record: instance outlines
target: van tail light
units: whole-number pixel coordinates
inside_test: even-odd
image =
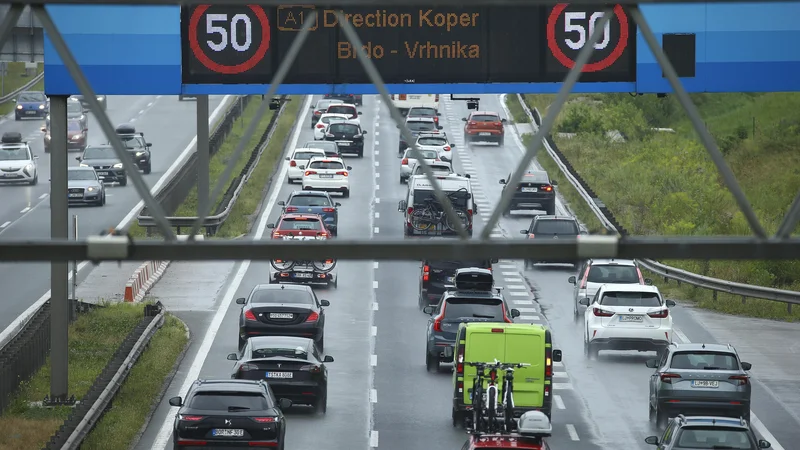
[[[547,349],[546,347],[545,358],[545,376],[547,377],[551,377],[553,376],[552,353],[552,347],[548,347]]]
[[[551,192],[553,189],[551,185],[547,185],[543,187],[543,190],[546,192]]]
[[[457,374],[463,374],[464,370],[464,350],[465,346],[463,345],[459,345],[458,355],[456,369]]]
[[[248,321],[257,321],[257,319],[252,310],[247,310],[245,313],[245,319]]]
[[[729,377],[729,380],[734,381],[736,381],[738,386],[743,386],[748,384],[749,382],[749,377],[745,375],[734,375]]]
[[[290,167],[297,167],[297,164],[295,160],[291,160],[290,163]]]
[[[423,281],[425,282],[429,281],[430,272],[430,268],[429,265],[424,265],[423,268]]]
[[[652,318],[664,319],[668,317],[669,316],[669,312],[668,308],[663,310],[649,313],[647,315]]]
[[[252,418],[255,422],[260,423],[273,423],[277,422],[277,418],[275,417],[254,417]]]
[[[293,206],[289,206],[287,207],[286,208],[286,212],[297,212],[298,210],[298,208]]]
[[[299,370],[305,372],[316,373],[320,373],[321,371],[320,367],[312,364],[313,365],[305,365],[300,367]]]
[[[319,314],[316,312],[312,311],[307,318],[305,322],[316,322],[319,318]]]
[[[471,209],[467,209],[467,215],[471,217],[473,214],[473,210]]]
[[[315,171],[305,171],[304,176],[315,175],[318,173]]]
[[[325,212],[329,212],[327,213],[334,212],[335,212],[335,208],[323,208],[322,211]]]
[[[350,174],[346,171],[339,171],[335,173],[337,174],[335,175],[341,175],[346,177]]]
[[[593,311],[594,315],[598,317],[612,317],[614,314],[614,312],[608,311],[594,306]]]
[[[409,158],[405,158],[401,161],[401,165],[408,165],[409,160],[407,159]]]
[[[180,421],[197,422],[202,420],[206,417],[205,416],[191,415],[180,415],[179,418]]]
[[[442,332],[441,322],[443,317],[442,316],[438,316],[434,321],[433,326],[433,330],[436,332]]]
[[[586,289],[587,282],[588,278],[588,274],[590,269],[590,267],[587,267],[583,275],[580,287],[580,289]]]
[[[439,94],[436,94],[435,97],[435,102],[439,102]]]
[[[407,209],[407,215],[409,215],[409,216],[413,213],[414,209],[414,208],[409,206]]]
[[[682,377],[678,374],[674,373],[662,373],[661,372],[660,377],[661,382],[671,384],[673,379],[678,379]]]

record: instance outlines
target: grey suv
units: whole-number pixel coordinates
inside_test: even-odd
[[[746,362],[741,362],[736,351],[732,345],[690,343],[686,344],[672,343],[663,353],[660,359],[653,359],[646,362],[647,367],[656,369],[650,378],[649,393],[649,408],[650,418],[660,425],[666,423],[668,417],[673,417],[679,414],[707,414],[750,419],[751,384],[748,373],[752,366]]]
[[[442,361],[453,361],[453,352],[460,323],[475,322],[500,322],[513,323],[512,319],[520,316],[520,310],[510,309],[499,289],[493,286],[493,278],[491,270],[475,267],[456,270],[452,285],[448,285],[437,306],[426,306],[422,311],[431,316],[428,323],[426,353],[426,366],[428,371],[437,372]]]
[[[690,449],[720,449],[753,450],[771,447],[771,443],[765,440],[758,440],[747,422],[744,418],[735,419],[723,417],[703,416],[693,416],[687,417],[680,415],[670,422],[660,439],[656,436],[650,436],[645,439],[646,443],[657,446],[657,450]]]

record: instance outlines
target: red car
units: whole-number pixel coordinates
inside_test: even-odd
[[[465,141],[468,143],[478,141],[482,142],[491,141],[497,142],[501,147],[504,143],[504,124],[508,121],[500,117],[498,113],[486,111],[477,111],[472,113],[467,117],[462,119],[465,123],[464,131]]]
[[[529,450],[549,450],[550,448],[542,437],[528,437],[516,434],[476,434],[470,436],[468,440],[461,449],[464,450],[495,450],[506,449]]]
[[[330,233],[320,216],[316,214],[302,214],[288,213],[282,215],[278,220],[277,224],[273,223],[268,224],[267,228],[273,229],[272,234],[272,239],[326,239],[330,237]]]

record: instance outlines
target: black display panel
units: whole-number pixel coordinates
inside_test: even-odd
[[[555,6],[506,7],[502,6],[459,8],[445,7],[349,8],[342,11],[356,29],[368,53],[387,84],[431,83],[513,83],[562,81],[601,15],[601,7],[559,4]],[[284,84],[370,84],[353,47],[347,40],[337,21],[335,9],[294,6],[272,8],[257,6],[196,5],[182,8],[183,84],[268,84],[306,20],[311,20],[311,12],[316,8],[317,16],[310,33]],[[580,80],[584,82],[635,82],[635,26],[618,6]]]

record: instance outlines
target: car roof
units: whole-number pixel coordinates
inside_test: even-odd
[[[466,297],[467,296],[471,298],[490,299],[497,299],[505,301],[501,294],[494,287],[492,291],[470,290],[459,290],[454,287],[452,288],[446,288],[445,293],[445,299],[448,300],[454,298]]]
[[[744,420],[737,418],[713,416],[692,416],[682,418],[682,427],[700,427],[717,426],[729,428],[737,428],[745,430],[749,430],[750,428]]]
[[[538,221],[545,220],[556,220],[565,221],[578,222],[576,221],[578,220],[573,217],[568,216],[546,215],[538,215],[534,217],[534,220]]]
[[[328,193],[324,191],[317,191],[301,190],[297,190],[299,191],[294,191],[290,193],[290,197],[299,196],[310,196],[329,197]]]
[[[708,351],[725,352],[736,353],[734,348],[729,344],[701,343],[675,343],[672,348],[676,351]]]
[[[321,148],[307,147],[298,147],[300,148],[296,148],[293,152],[293,154],[299,152],[317,151],[323,153],[325,152],[325,150]]]
[[[202,379],[197,380],[196,391],[214,391],[237,392],[263,392],[264,386],[262,382],[255,380],[238,380],[231,379],[207,380]]]
[[[660,294],[658,287],[654,286],[643,285],[637,284],[620,284],[609,283],[601,285],[601,289],[603,293],[608,292],[634,292],[653,293]]]
[[[630,266],[636,266],[635,260],[623,259],[593,259],[589,261],[591,266],[600,265],[609,265]]]
[[[339,162],[344,163],[344,162],[343,158],[334,156],[312,156],[309,161],[309,163],[314,161],[317,160],[321,160],[331,162]]]
[[[252,346],[257,346],[261,348],[278,347],[289,347],[293,348],[298,347],[309,348],[313,341],[309,338],[290,336],[256,336],[249,338]]]
[[[311,291],[310,286],[301,284],[275,284],[261,283],[254,286],[253,291],[263,291],[274,290],[278,291],[283,290],[296,290]]]
[[[345,118],[350,117],[346,114],[338,113],[326,113],[328,112],[321,114],[320,118],[327,117],[340,117]]]
[[[320,216],[318,214],[296,213],[285,213],[280,216],[281,221],[282,220],[287,219],[291,219],[304,218],[309,219],[322,220]]]
[[[473,115],[494,115],[499,117],[501,115],[497,112],[491,111],[487,111],[483,110],[485,111],[475,111],[470,114]]]
[[[420,116],[417,116],[413,117],[408,117],[406,120],[407,122],[410,121],[431,122],[434,122],[434,119],[431,117]]]
[[[473,448],[487,448],[491,449],[500,448],[512,448],[522,450],[540,450],[544,448],[543,444],[537,444],[531,439],[518,435],[492,434],[483,434],[479,435],[472,435],[470,439]]]

